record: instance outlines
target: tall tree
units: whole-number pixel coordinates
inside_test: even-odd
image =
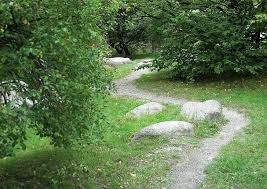
[[[59,0],[55,1],[45,0],[5,0],[0,2],[0,128],[0,157],[12,154],[14,147],[19,145],[25,149],[24,142],[26,138],[26,132],[28,128],[32,128],[42,137],[51,137],[53,145],[62,146],[69,146],[76,138],[90,136],[92,140],[101,131],[100,124],[102,117],[100,109],[101,105],[101,99],[105,96],[108,83],[107,74],[101,62],[106,48],[106,44],[99,27],[101,11],[103,6],[100,0]]]

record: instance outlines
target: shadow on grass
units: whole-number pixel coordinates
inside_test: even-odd
[[[80,183],[82,173],[75,167],[75,163],[72,162],[73,154],[65,150],[54,149],[52,150],[40,150],[33,153],[14,158],[8,158],[4,160],[0,160],[0,189],[21,188],[36,188],[40,189],[61,188],[82,188],[78,186],[85,186]]]

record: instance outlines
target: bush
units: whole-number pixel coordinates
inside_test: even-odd
[[[165,5],[161,2],[153,2],[157,5],[158,13],[154,15],[155,19],[155,24],[160,32],[164,40],[164,44],[158,58],[151,67],[158,70],[167,68],[172,70],[175,77],[189,80],[193,80],[209,76],[222,76],[235,74],[256,75],[267,71],[267,40],[266,32],[267,18],[266,11],[267,9],[265,1],[260,1],[256,5],[252,0],[238,1],[230,1],[221,0],[216,2],[204,1],[199,1],[191,2],[187,1],[175,2],[169,2],[169,5]]]
[[[79,137],[90,136],[90,142],[100,133],[101,129],[99,125],[102,119],[101,108],[101,102],[106,93],[107,85],[110,83],[102,63],[102,57],[106,47],[99,28],[101,4],[100,0],[83,1],[71,0],[46,1],[40,0],[35,1],[27,0],[16,0],[12,1],[5,1],[0,4],[0,90],[0,152],[0,158],[13,153],[14,147],[19,145],[24,148],[25,134],[28,128],[34,128],[41,137],[50,137],[55,146],[68,146]],[[19,103],[10,95],[19,96]]]

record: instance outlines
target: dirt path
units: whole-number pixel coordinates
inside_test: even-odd
[[[249,120],[242,114],[230,109],[223,108],[223,114],[225,118],[229,120],[228,124],[222,127],[221,131],[215,136],[211,138],[207,138],[200,141],[200,148],[192,151],[192,152],[183,154],[182,160],[178,164],[174,166],[170,175],[171,182],[168,188],[175,189],[191,189],[195,188],[204,180],[205,176],[205,170],[207,167],[218,154],[222,147],[231,141],[241,130],[243,128],[249,124]],[[165,96],[161,96],[148,92],[139,89],[134,85],[134,81],[141,77],[144,73],[145,74],[149,73],[149,70],[141,70],[132,72],[129,76],[122,79],[115,81],[115,84],[118,96],[126,96],[158,102],[162,103],[166,103],[178,105],[182,105],[188,100],[180,98],[173,98]]]

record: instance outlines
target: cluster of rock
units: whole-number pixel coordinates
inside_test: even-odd
[[[105,63],[110,65],[113,66],[123,65],[124,64],[129,64],[133,62],[128,58],[119,57],[115,57],[113,58],[106,58],[104,59]]]
[[[182,121],[167,121],[155,124],[154,124],[144,128],[133,135],[133,140],[139,140],[144,137],[153,136],[162,136],[173,137],[186,134],[188,135],[192,134],[194,126],[190,123]],[[213,120],[219,118],[222,114],[222,105],[218,102],[214,100],[210,100],[203,102],[189,102],[184,104],[181,111],[182,115],[183,115],[189,119],[198,121],[207,120]],[[156,114],[165,111],[166,107],[156,102],[151,102],[137,107],[128,113],[127,115],[135,118],[139,118],[143,116]]]

